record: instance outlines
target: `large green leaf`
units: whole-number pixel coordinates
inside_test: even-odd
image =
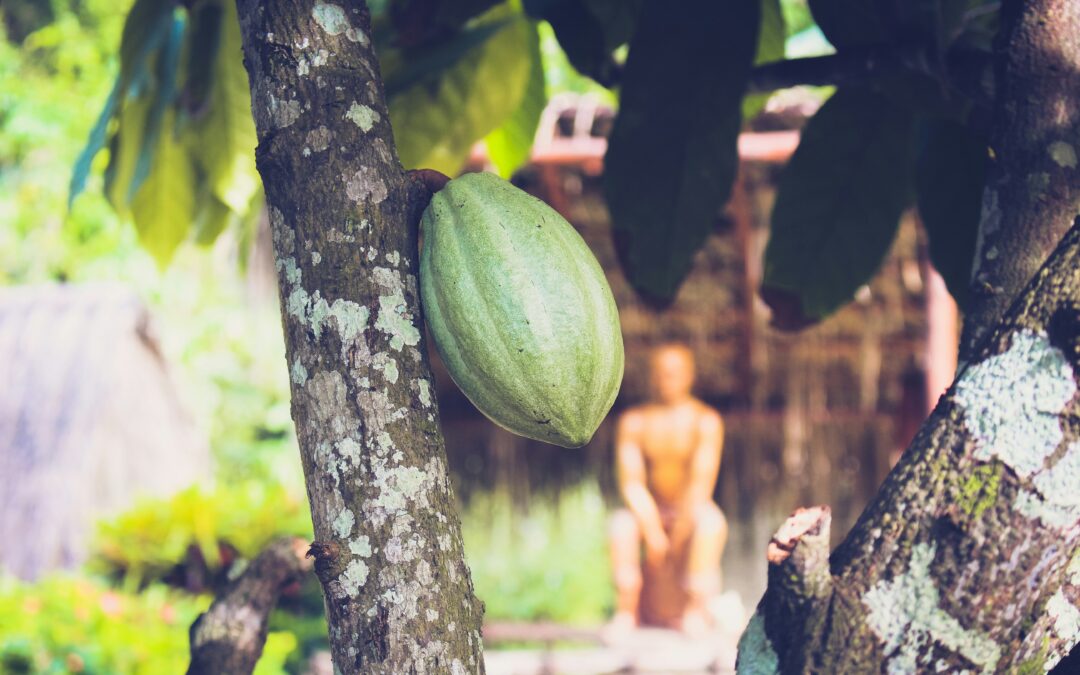
[[[635,28],[643,0],[525,0],[524,5],[528,15],[548,21],[569,61],[580,72],[607,86],[614,77],[615,62],[612,57],[613,50],[629,40]]]
[[[156,56],[152,80],[148,89],[151,99],[145,123],[141,131],[142,138],[138,155],[131,181],[128,186],[128,196],[129,200],[136,192],[150,170],[158,137],[161,133],[166,111],[172,109],[176,95],[176,83],[181,47],[185,30],[185,19],[178,15],[173,17],[165,38]],[[125,133],[136,133],[137,129],[127,128]]]
[[[713,227],[729,195],[737,167],[737,139],[741,124],[741,105],[749,70],[756,51],[760,10],[760,0],[735,0],[721,4],[712,0],[694,0],[680,3],[677,10],[662,0],[649,0],[644,6],[624,70],[619,112],[611,135],[605,163],[605,188],[621,262],[630,282],[644,296],[659,302],[670,301],[690,268],[692,258]]]
[[[257,139],[251,109],[248,79],[242,60],[241,35],[234,1],[222,2],[220,44],[213,67],[208,107],[201,117],[196,118],[188,130],[191,152],[210,185],[211,194],[237,214],[244,214],[250,207],[259,185],[254,155]]]
[[[916,183],[919,212],[928,235],[931,260],[941,274],[954,298],[962,308],[966,302],[974,254],[987,165],[988,145],[986,138],[972,131],[965,125],[952,120],[930,119],[921,122],[916,163]]]
[[[781,7],[780,0],[761,0],[761,20],[756,53],[754,61],[754,65],[782,60],[785,55],[786,31],[785,21]],[[746,97],[743,102],[743,117],[748,120],[756,116],[764,107],[770,94],[754,94]]]
[[[782,328],[797,328],[819,320],[847,302],[878,268],[893,239],[902,210],[910,203],[912,194],[912,113],[891,99],[866,88],[841,88],[818,112],[805,127],[800,144],[778,182],[778,193],[772,216],[772,231],[765,255],[762,296],[772,308],[774,324]]]
[[[533,28],[522,15],[515,15],[480,44],[473,47],[436,80],[419,82],[391,98],[389,106],[398,152],[403,165],[409,168],[430,168],[452,175],[461,168],[473,143],[503,123],[519,106],[529,80],[531,61],[526,46]],[[501,7],[485,16],[485,21],[503,21],[507,16]]]
[[[163,132],[159,136],[152,169],[132,199],[131,208],[140,244],[151,253],[161,267],[165,267],[171,259],[177,247],[186,238],[195,218],[195,206],[196,178],[192,162],[184,146],[174,138],[174,113],[170,112],[165,116]]]
[[[809,0],[809,5],[815,20],[831,43],[839,49],[854,47],[883,46],[890,44],[905,45],[918,44],[937,45],[941,0]]]
[[[139,156],[143,149],[142,140],[142,131],[145,127],[147,115],[153,101],[149,94],[138,96],[128,97],[118,115],[118,124],[109,146],[109,162],[104,175],[105,195],[116,212],[124,218],[130,215],[130,196],[128,187],[131,183]]]
[[[485,141],[489,157],[501,176],[508,178],[528,160],[541,116],[546,104],[544,71],[539,42],[539,36],[534,28],[530,31],[528,49],[531,61],[529,80],[523,97],[517,109],[505,122],[486,136]]]
[[[69,189],[69,206],[84,188],[93,160],[106,143],[109,123],[122,112],[125,99],[142,95],[150,70],[151,59],[166,39],[171,35],[174,24],[174,4],[159,0],[136,0],[126,19],[121,39],[120,56],[120,73],[83,150],[75,163]],[[110,158],[110,169],[106,175],[107,183],[112,183],[108,178],[118,170],[113,166],[114,158]],[[138,123],[141,130],[145,125],[147,111],[143,110]],[[120,144],[114,136],[109,145],[114,148]],[[128,185],[132,174],[127,172],[123,185]],[[127,147],[131,152],[137,152],[138,148],[130,143]],[[127,195],[119,200],[126,209]],[[130,166],[134,172],[134,163]]]

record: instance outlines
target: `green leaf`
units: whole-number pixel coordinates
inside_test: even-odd
[[[251,108],[248,79],[243,63],[239,23],[234,2],[227,1],[222,3],[220,42],[213,68],[208,107],[202,117],[196,119],[187,130],[188,147],[198,166],[209,182],[211,194],[237,214],[245,214],[250,208],[260,182],[255,163],[255,150],[257,139]]]
[[[75,199],[85,188],[86,182],[94,159],[100,150],[104,147],[107,136],[108,125],[115,113],[122,83],[117,79],[90,134],[86,145],[78,157],[74,166],[69,186],[68,208],[70,209]]]
[[[237,217],[229,206],[220,201],[213,194],[200,195],[197,201],[199,210],[194,222],[195,236],[195,242],[200,245],[207,246],[212,245],[217,238],[232,222]]]
[[[168,36],[173,23],[173,3],[156,0],[137,0],[129,12],[123,30],[120,49],[121,63],[120,73],[82,152],[76,161],[69,189],[69,206],[83,189],[94,159],[106,142],[109,122],[121,113],[126,98],[139,96],[148,76],[150,58]],[[115,151],[110,159],[110,168],[106,170],[107,194],[118,169],[113,164]],[[110,147],[122,145],[115,137],[110,142]],[[130,144],[124,147],[130,152],[138,150],[135,146]],[[142,111],[139,128],[145,123],[145,111]],[[127,200],[126,196],[120,201],[124,206],[115,208],[126,208]],[[131,173],[125,172],[124,185],[131,177]]]
[[[149,95],[130,97],[124,103],[118,115],[119,123],[109,146],[110,155],[104,178],[105,195],[116,212],[123,217],[129,216],[130,197],[128,189],[134,173],[139,154],[142,150],[142,133],[152,101]]]
[[[154,77],[148,90],[152,99],[142,131],[141,145],[128,189],[128,200],[134,195],[150,170],[166,110],[172,109],[176,92],[177,68],[179,64],[180,50],[184,34],[185,22],[181,16],[174,16],[168,31],[155,60]]]
[[[937,44],[941,0],[809,0],[809,5],[815,20],[831,43],[839,49],[858,47],[923,44],[933,46]]]
[[[160,134],[152,169],[132,200],[131,207],[140,244],[151,253],[162,268],[166,267],[179,244],[186,238],[195,216],[195,173],[192,162],[183,145],[177,142],[172,131],[174,124],[174,115],[170,110],[164,121],[165,133]]]
[[[902,210],[911,202],[913,114],[890,98],[865,88],[840,88],[806,125],[799,146],[780,178],[772,219],[772,230],[765,254],[762,297],[772,307],[774,324],[785,329],[799,328],[823,318],[847,302],[878,268],[893,239]]]
[[[755,58],[754,65],[782,60],[785,55],[786,31],[785,21],[781,7],[780,0],[761,0],[761,21]],[[764,107],[770,94],[751,94],[744,98],[742,112],[743,118],[748,120],[756,116]]]
[[[467,157],[472,144],[503,123],[519,106],[528,83],[531,63],[526,46],[532,27],[523,16],[517,15],[492,34],[481,44],[474,46],[436,81],[417,83],[389,100],[390,114],[399,156],[405,168],[430,168],[452,175],[458,171]],[[500,21],[507,15],[501,7],[486,15],[485,21]]]
[[[215,77],[214,72],[220,50],[224,8],[221,3],[211,0],[206,0],[195,5],[191,10],[186,69],[186,80],[182,97],[183,108],[190,114],[199,115],[208,103],[211,96],[211,87]]]
[[[412,46],[427,43],[440,36],[458,30],[469,20],[489,10],[502,0],[395,0],[389,4],[389,13],[394,29],[394,42],[399,45]]]
[[[942,276],[950,292],[962,308],[966,304],[986,174],[988,151],[987,139],[973,132],[965,125],[952,120],[930,119],[922,121],[919,127],[919,140],[916,161],[916,184],[919,211],[929,239],[929,253],[934,266]]]
[[[613,80],[615,63],[612,57],[613,50],[627,42],[633,33],[643,0],[525,0],[524,5],[529,16],[546,20],[551,26],[570,63],[580,72],[605,85],[611,84]]]
[[[528,49],[531,61],[531,66],[528,84],[524,95],[517,109],[504,123],[486,136],[485,141],[489,157],[501,176],[508,179],[514,172],[528,160],[541,116],[546,104],[544,71],[539,44],[539,37],[534,27],[530,32]]]
[[[451,37],[417,49],[413,49],[403,53],[389,50],[383,60],[383,66],[388,70],[384,81],[384,89],[387,97],[393,97],[418,84],[436,81],[457,64],[476,47],[481,45],[513,19],[505,17],[465,28]]]
[[[729,195],[737,167],[737,139],[741,124],[741,103],[749,70],[756,51],[760,0],[738,0],[726,3],[702,0],[681,3],[678,12],[661,0],[647,1],[624,68],[620,105],[605,160],[605,189],[615,231],[617,249],[627,277],[638,292],[656,301],[670,301],[690,268],[692,258],[713,227]]]

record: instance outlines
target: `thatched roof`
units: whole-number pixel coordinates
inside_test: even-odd
[[[95,518],[129,506],[137,494],[167,494],[207,475],[210,461],[207,443],[181,405],[152,331],[149,311],[134,292],[120,285],[47,285],[0,289],[0,564],[0,568],[30,579],[49,569],[76,565],[83,560]]]

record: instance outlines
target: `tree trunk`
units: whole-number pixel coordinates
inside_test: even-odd
[[[324,590],[333,659],[341,673],[482,673],[481,604],[475,599],[463,549],[423,333],[417,286],[417,222],[429,193],[406,175],[397,159],[366,4],[287,0],[271,3],[237,0],[258,139],[257,161],[268,203],[278,275],[292,403],[315,531],[315,568]]]
[[[769,586],[739,645],[738,672],[1041,672],[1054,666],[1080,639],[1080,244],[1080,219],[995,329],[980,344],[850,534],[829,558],[828,510],[798,512],[776,535],[769,551]]]
[[[995,68],[996,94],[990,141],[992,151],[973,266],[971,286],[960,351],[960,362],[969,361],[979,340],[988,333],[1064,235],[1080,209],[1080,2],[1075,0],[1003,0],[1001,11],[1002,27],[996,45]]]

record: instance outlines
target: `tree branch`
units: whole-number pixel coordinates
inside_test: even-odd
[[[908,48],[892,45],[881,47],[850,49],[831,55],[782,60],[759,65],[751,70],[746,93],[765,93],[797,86],[838,86],[879,82],[888,78],[913,73],[945,79],[958,91],[972,98],[977,104],[989,106],[991,99],[990,93],[985,90],[985,76],[990,66],[989,56],[980,52],[960,51],[949,52],[943,65],[929,61],[924,47]]]
[[[282,589],[310,571],[312,566],[305,554],[308,547],[305,541],[284,537],[272,543],[252,561],[244,571],[191,626],[190,635],[191,661],[187,672],[191,675],[222,673],[242,675],[253,671],[265,644],[269,616],[276,604]]]

